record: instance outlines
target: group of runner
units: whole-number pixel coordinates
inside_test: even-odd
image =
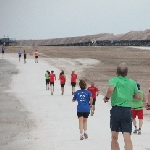
[[[121,132],[123,133],[125,144],[125,149],[128,150],[132,149],[132,143],[130,137],[130,135],[132,131],[132,121],[135,128],[136,129],[132,132],[137,134],[139,135],[141,134],[141,130],[143,122],[143,107],[147,108],[146,109],[146,110],[150,110],[150,88],[149,91],[148,98],[148,102],[146,102],[146,99],[143,92],[142,92],[140,88],[140,84],[139,84],[132,80],[126,77],[127,75],[128,69],[126,65],[127,64],[121,63],[117,68],[117,72],[118,76],[113,78],[109,81],[109,87],[105,97],[103,99],[105,103],[109,101],[109,100],[111,96],[111,102],[112,108],[110,112],[111,114],[110,122],[110,126],[112,133],[112,140],[111,144],[112,150],[114,149],[118,149],[119,150],[119,144],[117,143],[118,137],[118,133]],[[80,140],[86,139],[88,138],[87,127],[87,120],[90,113],[91,111],[91,117],[94,113],[95,107],[96,93],[98,97],[99,92],[100,92],[98,88],[94,86],[94,82],[93,84],[92,82],[90,87],[86,87],[88,86],[84,80],[80,80],[79,85],[81,90],[77,90],[74,94],[72,101],[73,102],[77,101],[78,102],[77,109],[77,114],[79,122],[80,138]],[[138,117],[139,121],[139,128],[137,128],[136,117]]]

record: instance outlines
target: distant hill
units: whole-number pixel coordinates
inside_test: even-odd
[[[131,31],[127,33],[123,34],[114,35],[113,33],[103,33],[95,35],[90,35],[74,37],[58,38],[52,39],[48,39],[42,40],[44,39],[38,40],[18,40],[17,43],[18,46],[37,46],[42,45],[44,46],[49,45],[60,44],[73,43],[86,42],[96,40],[150,40],[150,29],[146,29],[145,31]]]

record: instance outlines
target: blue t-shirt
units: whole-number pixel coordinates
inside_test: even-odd
[[[78,103],[77,108],[77,112],[90,112],[90,106],[89,101],[91,96],[92,98],[92,95],[90,91],[86,90],[77,90],[74,94],[73,100],[76,100]]]
[[[22,53],[21,52],[20,50],[18,53],[18,54],[20,57]]]
[[[6,51],[5,50],[4,46],[3,48],[2,46],[2,52]]]

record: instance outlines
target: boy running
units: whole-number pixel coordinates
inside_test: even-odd
[[[72,96],[74,94],[75,90],[76,82],[77,78],[77,74],[75,74],[75,71],[72,71],[71,78],[72,91]]]
[[[18,52],[19,60],[19,62],[22,54],[20,50]]]
[[[51,91],[51,95],[53,95],[54,89],[54,83],[56,79],[56,74],[55,76],[54,71],[51,71],[51,74],[49,75],[50,83]]]
[[[64,72],[62,72],[59,77],[60,82],[61,86],[61,91],[62,91],[61,95],[65,94],[64,93],[64,87],[66,80],[66,76],[65,78]]]
[[[36,49],[35,54],[35,63],[38,63],[38,53]]]
[[[95,109],[96,95],[98,96],[100,91],[95,85],[94,83],[91,83],[91,86],[86,89],[92,93],[93,102],[92,103],[91,112],[91,116],[93,116]]]
[[[74,96],[72,102],[78,101],[76,102],[78,102],[77,109],[77,114],[79,121],[80,136],[80,140],[86,139],[88,138],[87,129],[87,120],[90,113],[90,108],[92,105],[92,96],[91,91],[90,93],[87,89],[86,91],[87,86],[86,82],[84,80],[80,80],[79,85],[81,90],[77,90],[74,94]],[[90,106],[89,103],[89,99],[90,101]]]
[[[146,106],[146,101],[143,91],[140,90],[140,85],[138,84],[137,83],[138,91],[139,92],[141,96],[141,100],[139,100],[133,99],[132,104],[132,120],[133,124],[135,127],[135,129],[133,133],[138,133],[139,136],[141,134],[141,130],[143,122],[143,101]],[[137,129],[136,121],[135,117],[136,119],[136,116],[138,116],[139,122],[139,129]]]
[[[27,55],[24,49],[24,65],[26,62],[26,56],[27,58],[26,54]]]

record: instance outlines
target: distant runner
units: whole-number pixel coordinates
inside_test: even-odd
[[[35,54],[35,63],[38,63],[38,53],[36,49]]]
[[[65,78],[64,72],[62,72],[59,77],[60,82],[61,86],[61,91],[62,91],[61,95],[65,94],[64,93],[64,87],[66,80],[66,76]]]
[[[98,96],[100,91],[95,85],[94,83],[91,83],[91,86],[86,89],[92,93],[92,95],[93,101],[91,109],[91,116],[93,116],[95,109],[96,96]]]
[[[26,63],[26,56],[27,58],[26,54],[27,55],[24,49],[24,63]]]
[[[77,114],[79,121],[80,136],[80,140],[83,140],[84,138],[86,139],[88,138],[87,129],[87,119],[90,113],[90,107],[92,107],[92,96],[91,91],[90,93],[87,89],[86,91],[87,86],[86,82],[84,80],[80,80],[79,85],[81,89],[82,90],[77,90],[74,94],[74,96],[72,102],[78,101],[76,102],[78,102],[77,109]],[[89,103],[89,99],[90,101],[90,106]]]
[[[5,50],[5,48],[6,47],[2,46],[2,58],[3,58]]]
[[[75,90],[76,82],[77,78],[77,74],[75,74],[75,71],[72,71],[71,78],[72,91],[72,96],[74,94]]]
[[[146,107],[146,101],[145,96],[143,92],[143,91],[140,90],[140,85],[138,84],[137,83],[138,91],[139,92],[141,96],[141,100],[139,100],[133,99],[132,104],[132,120],[134,127],[135,125],[135,131],[134,129],[133,133],[138,133],[139,136],[141,134],[141,130],[143,123],[143,102]],[[139,121],[139,129],[137,129],[137,127],[136,118],[135,120],[136,116],[138,117]]]
[[[46,82],[46,90],[49,90],[49,74],[50,74],[48,70],[47,70],[45,74]]]
[[[51,91],[51,95],[53,95],[54,91],[54,83],[56,79],[56,74],[55,76],[54,71],[51,71],[51,74],[49,75],[50,83]]]
[[[18,52],[19,62],[21,57],[22,53],[20,50]]]

